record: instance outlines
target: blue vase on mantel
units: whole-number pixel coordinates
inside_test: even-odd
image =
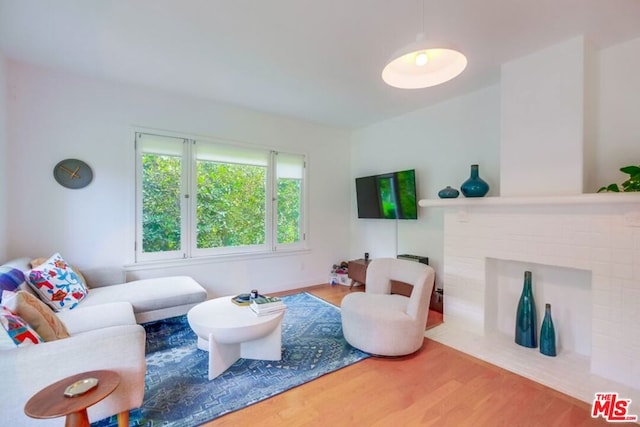
[[[516,343],[524,347],[533,348],[537,348],[537,321],[535,304],[532,291],[531,272],[525,270],[524,277],[524,283],[522,292],[517,309],[516,317],[515,338]]]
[[[489,185],[483,179],[479,177],[479,165],[475,164],[471,166],[470,176],[461,186],[461,190],[462,194],[466,197],[483,197],[488,193],[489,189]]]
[[[447,198],[457,198],[459,195],[459,191],[456,189],[449,186],[447,186],[447,187],[439,191],[438,194],[439,197],[444,199]]]
[[[542,323],[540,335],[540,353],[549,356],[554,357],[557,355],[556,348],[556,342],[554,325],[552,320],[551,313],[551,306],[548,302],[545,306],[545,315]]]

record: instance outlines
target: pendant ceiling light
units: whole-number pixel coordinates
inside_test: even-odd
[[[456,77],[466,68],[467,60],[465,56],[458,51],[447,48],[430,46],[424,39],[424,1],[423,3],[422,24],[423,32],[418,35],[415,42],[410,44],[395,52],[390,61],[384,68],[382,72],[382,78],[390,86],[406,89],[415,89],[433,86],[443,83]]]

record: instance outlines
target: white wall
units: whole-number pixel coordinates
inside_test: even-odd
[[[373,256],[394,256],[395,230],[391,220],[356,220],[354,177],[406,168],[416,167],[419,198],[437,198],[437,191],[447,185],[458,188],[468,175],[468,164],[480,163],[480,175],[492,186],[488,196],[500,196],[499,184],[501,173],[500,159],[501,96],[502,86],[496,85],[405,115],[358,130],[352,135],[351,227],[350,256],[360,258],[365,250]],[[585,71],[590,77],[585,80],[596,87],[586,87],[586,96],[596,107],[584,114],[596,123],[585,123],[587,137],[595,139],[585,145],[585,156],[592,167],[585,170],[585,193],[595,192],[600,186],[625,180],[625,175],[619,172],[620,167],[632,164],[640,164],[640,121],[637,114],[640,109],[640,72],[640,39],[637,39],[593,53],[593,63],[586,59],[587,65],[591,64],[597,69]],[[400,222],[397,251],[429,256],[430,262],[436,269],[438,279],[442,279],[443,240],[442,235],[443,221],[439,208],[419,208],[419,220],[412,222]],[[542,174],[550,167],[548,162],[536,162],[533,166],[540,169]]]
[[[351,175],[352,208],[351,217],[351,257],[361,257],[364,251],[370,252],[371,257],[395,256],[395,221],[358,219],[355,201],[355,177],[415,168],[418,198],[437,198],[437,192],[448,185],[457,188],[470,176],[470,164],[479,164],[481,177],[490,185],[489,195],[499,195],[499,181],[500,95],[499,86],[491,86],[472,93],[396,118],[355,131],[352,136]],[[407,253],[429,257],[430,263],[438,272],[442,269],[443,222],[441,209],[419,208],[417,221],[405,220],[398,223],[398,253]],[[442,275],[437,273],[438,285]]]
[[[139,126],[209,136],[278,148],[307,152],[309,161],[309,237],[311,250],[304,254],[188,265],[162,269],[133,270],[129,274],[131,278],[176,274],[191,274],[207,288],[213,296],[247,291],[252,288],[270,292],[326,282],[331,265],[348,255],[349,192],[345,185],[349,179],[348,132],[281,117],[225,106],[206,100],[163,93],[158,91],[95,80],[9,61],[8,72],[9,95],[8,171],[11,178],[9,195],[14,201],[8,216],[8,256],[45,256],[57,251],[80,268],[110,265],[122,266],[133,262],[134,218],[134,165],[133,126]],[[94,180],[86,189],[70,190],[59,186],[52,177],[52,168],[58,161],[68,157],[76,157],[87,162],[94,169]]]
[[[180,97],[151,90],[95,81],[10,62],[7,70],[0,65],[0,99],[10,99],[6,116],[0,102],[0,123],[9,122],[7,142],[0,131],[0,153],[6,149],[8,161],[0,158],[0,165],[7,178],[0,187],[0,202],[6,210],[13,195],[10,212],[0,210],[0,223],[9,227],[0,249],[2,258],[36,253],[40,255],[57,250],[81,266],[113,264],[122,265],[132,261],[133,162],[130,125],[139,125],[285,147],[303,144],[310,157],[311,222],[310,235],[312,250],[309,254],[284,258],[229,262],[164,270],[134,271],[133,277],[178,273],[194,274],[211,288],[230,293],[247,288],[248,284],[263,283],[270,290],[323,281],[329,264],[344,259],[359,257],[367,250],[373,256],[395,256],[396,247],[395,221],[356,219],[354,177],[409,168],[416,168],[419,198],[437,198],[437,191],[449,184],[458,188],[468,175],[470,163],[480,163],[480,175],[491,184],[490,196],[499,195],[500,89],[497,85],[353,132],[350,161],[347,132],[221,105],[200,99]],[[636,119],[640,106],[640,74],[633,72],[640,68],[640,38],[595,53],[594,85],[586,90],[594,93],[594,140],[586,156],[595,158],[592,168],[585,171],[587,193],[609,183],[623,181],[619,167],[640,162],[640,121]],[[397,252],[429,256],[441,279],[443,213],[433,208],[420,208],[418,221],[401,221],[398,227]],[[50,170],[58,160],[71,156],[83,157],[95,168],[95,182],[86,189],[73,193],[54,184]]]
[[[503,64],[501,70],[501,162],[501,196],[557,195],[579,194],[583,192],[585,97],[585,84],[586,46],[582,36]]]
[[[7,152],[6,103],[7,99],[6,62],[3,54],[0,51],[0,260],[5,259],[7,252],[7,215],[9,208],[9,201],[7,191],[7,182],[9,176],[7,170]]]
[[[596,137],[595,158],[597,159],[590,183],[591,191],[595,191],[600,187],[614,182],[619,183],[625,180],[628,176],[619,171],[620,167],[640,164],[640,99],[640,38],[603,50],[596,58],[597,63],[596,76],[598,84],[596,110],[597,117],[596,126]]]

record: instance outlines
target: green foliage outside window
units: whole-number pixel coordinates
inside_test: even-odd
[[[196,217],[197,235],[196,242],[198,249],[265,244],[266,239],[266,181],[267,168],[263,166],[244,165],[197,161],[197,196]],[[147,253],[180,250],[181,238],[181,159],[177,157],[145,153],[142,157],[143,175],[143,252]],[[300,241],[301,181],[296,179],[279,179],[277,184],[278,216],[277,243],[294,243]]]
[[[261,166],[238,165],[199,161],[197,165],[198,188],[197,193],[197,248],[208,248],[265,244],[265,228],[266,168]]]
[[[181,236],[180,198],[181,192],[181,161],[179,157],[151,154],[142,154],[142,175],[143,181],[142,192],[143,252],[158,252],[180,250]]]
[[[296,179],[278,179],[278,243],[294,243],[300,241],[300,222],[301,200],[301,181]]]

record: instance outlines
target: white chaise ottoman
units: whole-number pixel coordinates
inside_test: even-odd
[[[186,314],[194,306],[206,300],[207,296],[207,291],[192,278],[187,276],[171,276],[166,277],[137,280],[115,285],[90,288],[88,295],[79,305],[83,307],[114,302],[128,302],[132,305],[137,323],[143,323]]]

